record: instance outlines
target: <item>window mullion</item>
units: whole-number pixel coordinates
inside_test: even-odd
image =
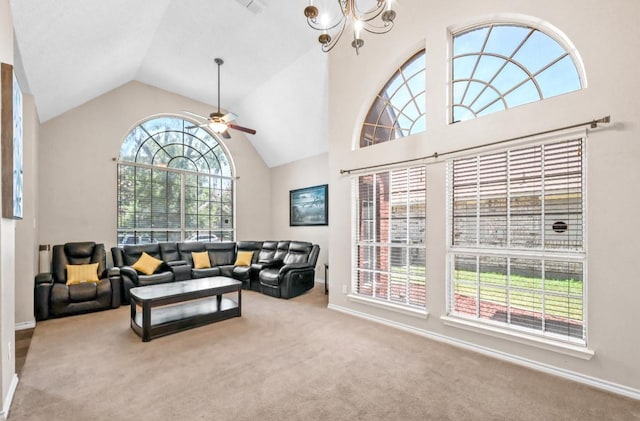
[[[186,202],[185,198],[186,186],[186,174],[180,174],[180,229],[181,241],[185,241],[186,219]]]

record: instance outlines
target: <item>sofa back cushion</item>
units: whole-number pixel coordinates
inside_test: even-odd
[[[313,244],[306,242],[292,241],[290,243],[288,251],[286,255],[283,260],[284,264],[299,263],[304,263],[308,262],[309,257],[313,247]]]
[[[262,246],[262,242],[254,241],[237,241],[237,251],[238,253],[242,251],[253,252],[250,264],[258,262],[259,252]]]
[[[160,251],[162,260],[166,262],[170,262],[174,261],[181,260],[179,254],[177,243],[173,242],[164,242],[159,244]]]
[[[177,245],[179,253],[179,259],[176,260],[181,260],[186,261],[192,268],[194,265],[192,254],[194,252],[201,252],[205,251],[204,243],[200,242],[185,242],[183,243],[178,243]]]
[[[290,241],[279,241],[277,244],[277,248],[274,255],[274,259],[280,260],[284,260],[284,259],[287,254],[289,247]]]
[[[219,243],[205,243],[204,245],[205,249],[209,252],[209,256],[212,267],[213,266],[233,265],[235,261],[236,255],[236,242],[221,242]]]
[[[258,254],[258,259],[257,257],[258,262],[268,262],[274,258],[278,243],[275,241],[266,241],[262,243],[262,247]]]
[[[66,283],[67,279],[66,269],[66,265],[82,265],[95,263],[99,264],[97,270],[98,276],[102,275],[106,268],[106,255],[104,245],[93,242],[76,242],[72,243],[67,243],[63,245],[54,245],[52,255],[51,271],[55,282]]]
[[[125,266],[131,266],[137,261],[138,261],[144,251],[145,252],[155,258],[162,260],[159,245],[158,243],[148,244],[126,245],[123,246],[123,262]]]

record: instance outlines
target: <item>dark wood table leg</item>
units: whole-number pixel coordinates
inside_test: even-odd
[[[142,303],[142,334],[143,332],[142,339],[144,343],[150,341],[151,331],[151,309],[150,302],[146,301]]]
[[[241,317],[241,308],[242,296],[241,298],[242,292],[242,288],[238,289],[238,317]]]

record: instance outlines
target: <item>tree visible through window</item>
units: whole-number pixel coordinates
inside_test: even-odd
[[[376,97],[365,119],[360,137],[360,148],[399,138],[424,131],[426,127],[425,114],[425,50],[421,50],[406,61],[394,74]]]
[[[581,80],[573,58],[568,51],[550,36],[534,28],[509,24],[491,24],[456,34],[453,38],[453,75],[452,86],[453,122],[465,120],[513,107],[581,89]]]
[[[166,241],[183,241],[188,240],[211,241],[234,240],[233,207],[233,192],[234,186],[230,162],[223,148],[210,133],[188,121],[174,117],[161,117],[148,120],[135,127],[127,136],[122,145],[118,165],[118,183],[117,226],[118,244],[133,244]]]

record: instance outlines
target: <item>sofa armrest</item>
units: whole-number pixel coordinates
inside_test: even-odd
[[[120,272],[121,274],[120,268],[116,267],[107,269],[107,274],[111,284],[112,297],[111,304],[111,308],[116,308],[120,307],[121,303],[122,289],[122,282]]]
[[[133,285],[137,286],[138,284],[138,273],[133,267],[129,266],[124,266],[120,268],[120,274],[121,278],[125,279],[129,279]]]
[[[53,277],[51,273],[40,273],[35,277],[34,300],[35,320],[45,320],[49,318],[49,302],[51,291],[53,284]]]
[[[188,262],[185,260],[178,260],[174,261],[166,262],[166,263],[170,268],[176,266],[183,266],[187,265],[188,267]]]
[[[272,268],[277,268],[283,266],[283,261],[280,259],[271,259],[267,260],[259,260],[256,264],[261,265],[261,269]]]
[[[309,265],[310,264],[306,262],[302,262],[300,263],[293,263],[287,264],[281,267],[279,271],[279,275],[282,276],[291,271],[298,270],[309,270],[309,269],[313,270],[314,268],[313,266]]]
[[[35,285],[37,286],[43,284],[53,284],[53,277],[51,273],[41,273],[36,275],[35,280]]]

